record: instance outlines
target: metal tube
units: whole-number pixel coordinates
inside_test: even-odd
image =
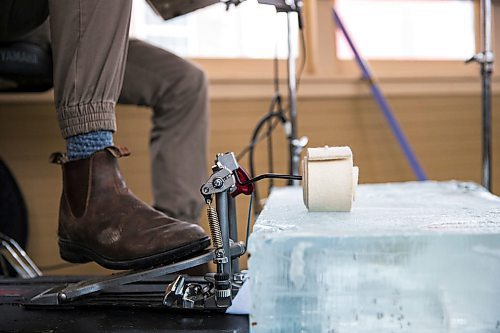
[[[491,17],[492,13],[491,4],[491,0],[482,0],[482,11],[483,29],[482,34],[483,32],[483,39],[482,44],[484,51],[492,51],[492,32]]]
[[[216,193],[216,205],[223,241],[223,245],[224,253],[227,258],[227,263],[222,264],[222,273],[225,273],[231,275],[230,245],[229,238],[229,228],[228,205],[228,198],[226,192]]]
[[[482,185],[490,191],[492,190],[492,182],[491,175],[492,171],[491,158],[491,72],[488,74],[483,70],[482,96],[483,100],[482,112],[483,118],[483,142],[482,146],[483,150],[482,157]]]
[[[230,239],[234,242],[238,242],[237,216],[236,204],[235,199],[231,196],[229,192],[227,192],[228,204],[229,226],[229,235]],[[239,258],[236,258],[231,261],[231,266],[232,274],[239,272],[240,268],[239,267]]]
[[[30,268],[21,258],[17,251],[14,250],[8,242],[1,241],[0,246],[0,255],[4,256],[5,258],[11,265],[19,275],[21,278],[25,279],[37,277],[38,275],[30,269]]]
[[[19,265],[23,267],[29,276],[23,276],[23,278],[30,278],[44,275],[18,243],[13,239],[7,236],[0,233],[0,249],[5,248],[8,253],[19,263]],[[12,262],[10,263],[14,266]]]
[[[492,187],[491,172],[492,172],[491,153],[491,109],[492,105],[491,86],[491,78],[493,71],[494,57],[492,49],[492,28],[491,21],[492,15],[491,0],[481,0],[481,7],[482,29],[482,45],[483,51],[481,64],[482,86],[482,127],[483,131],[482,150],[482,183],[484,187],[491,191]]]
[[[296,175],[299,173],[300,149],[297,145],[297,98],[296,75],[296,62],[294,57],[295,53],[294,50],[295,42],[293,37],[292,30],[294,16],[291,12],[287,12],[288,49],[288,89],[290,124],[290,131],[289,144],[290,156],[289,173]],[[299,185],[298,181],[289,180],[288,185]]]

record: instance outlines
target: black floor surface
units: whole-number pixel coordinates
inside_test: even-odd
[[[125,332],[129,333],[142,332],[188,332],[227,333],[231,332],[244,333],[249,332],[247,316],[227,315],[223,313],[205,312],[174,311],[158,307],[154,308],[147,308],[143,306],[122,306],[98,305],[86,306],[80,305],[61,308],[40,308],[26,307],[24,304],[35,295],[45,290],[60,284],[80,281],[84,277],[43,277],[30,280],[14,279],[0,279],[0,332],[67,332],[71,333],[84,332]],[[158,290],[164,290],[165,281],[154,280],[148,282],[148,290],[158,285]],[[127,286],[133,290],[135,286]]]

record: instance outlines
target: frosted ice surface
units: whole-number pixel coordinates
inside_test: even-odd
[[[418,182],[366,185],[359,186],[353,213],[309,213],[303,204],[301,188],[286,188],[274,190],[256,223],[249,241],[249,266],[252,297],[251,320],[251,332],[326,332],[330,333],[349,332],[500,332],[500,198],[488,193],[476,183],[448,182]]]

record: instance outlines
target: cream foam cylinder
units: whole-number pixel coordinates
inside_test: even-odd
[[[332,211],[347,212],[351,211],[358,182],[359,172],[358,167],[353,165],[353,155],[350,147],[330,147],[327,146],[319,148],[308,148],[307,153],[303,161],[303,195],[304,203],[310,212],[323,212]]]

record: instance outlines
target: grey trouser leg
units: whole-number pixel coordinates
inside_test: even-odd
[[[207,159],[207,131],[208,119],[207,82],[204,73],[193,64],[171,53],[138,40],[130,40],[122,92],[119,99],[120,103],[148,106],[153,109],[152,121],[153,125],[150,139],[154,206],[176,218],[192,222],[197,222],[203,203],[203,198],[198,190],[207,177],[206,163]]]
[[[131,0],[49,0],[49,8],[54,69],[54,83],[56,106],[59,123],[63,137],[67,137],[98,130],[116,130],[115,113],[115,105],[121,89],[126,56],[131,6]]]
[[[43,23],[50,13],[50,19],[54,72],[54,86],[57,114],[62,135],[66,137],[98,130],[116,130],[115,113],[115,105],[121,89],[126,56],[131,8],[131,0],[0,0],[0,40],[10,40],[21,39]]]

